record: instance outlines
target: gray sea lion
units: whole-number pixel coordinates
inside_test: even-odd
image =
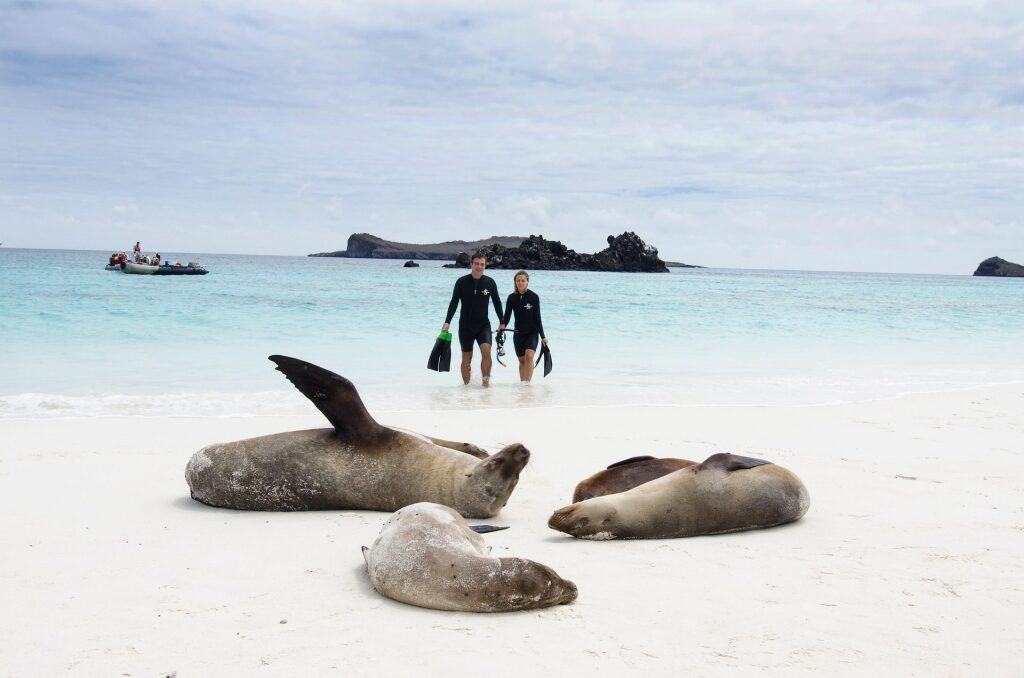
[[[577,588],[573,582],[563,579],[549,567],[527,559],[489,556],[490,548],[456,511],[438,504],[420,503],[400,509],[385,523],[372,547],[362,549],[371,583],[380,594],[401,602],[439,610],[475,612],[496,612],[532,609],[570,603],[577,598]]]
[[[276,355],[270,357],[290,381],[320,409],[334,428],[290,432],[207,446],[195,454],[188,463],[185,474],[193,499],[215,506],[251,510],[277,510],[360,509],[392,511],[416,502],[431,501],[452,507],[466,517],[479,518],[494,516],[506,503],[531,455],[522,444],[512,444],[492,456],[472,444],[434,439],[380,425],[369,415],[350,380],[301,360]]]
[[[678,470],[624,492],[593,498],[556,510],[549,520],[548,526],[576,537],[599,539],[666,538],[714,534],[773,526],[798,520],[809,510],[809,496],[803,484],[792,472],[771,462],[728,454],[714,454],[701,463]]]
[[[576,486],[572,501],[578,502],[595,497],[627,491],[639,485],[677,470],[698,463],[690,460],[671,458],[657,458],[650,456],[638,456],[615,463],[583,480]]]

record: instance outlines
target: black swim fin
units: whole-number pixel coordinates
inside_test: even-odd
[[[442,340],[436,340],[428,359],[427,368],[431,370],[439,371],[439,362],[443,347]]]
[[[451,342],[450,339],[444,342],[441,354],[439,357],[437,371],[442,372],[446,372],[450,371],[451,359]]]
[[[450,370],[451,352],[451,333],[447,332],[442,332],[436,340],[429,357],[427,367],[432,370],[440,372],[446,372]]]
[[[552,360],[550,350],[545,344],[541,349],[540,353],[535,364],[535,367],[540,364],[542,358],[544,362],[544,371],[543,376],[545,377],[549,375],[552,369]]]

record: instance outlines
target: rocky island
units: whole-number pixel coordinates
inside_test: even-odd
[[[474,252],[492,245],[501,245],[507,247],[516,247],[526,239],[521,236],[492,236],[486,239],[474,241],[451,241],[429,244],[416,244],[393,242],[366,233],[350,234],[346,250],[308,254],[313,257],[377,258],[390,259],[451,260],[461,252]]]
[[[376,258],[381,259],[406,259],[405,267],[416,267],[413,259],[456,261],[445,266],[449,268],[469,268],[471,254],[481,251],[488,256],[488,267],[497,269],[568,270],[621,272],[667,272],[669,267],[704,268],[679,262],[664,262],[659,258],[657,248],[647,245],[636,233],[626,232],[619,236],[607,236],[608,248],[594,254],[578,253],[558,241],[545,239],[542,235],[520,236],[492,236],[486,239],[473,241],[456,240],[430,244],[414,244],[389,241],[367,233],[352,234],[348,240],[346,250],[308,254],[312,257]]]
[[[978,276],[1007,277],[1024,277],[1024,266],[1007,261],[998,257],[990,257],[979,264],[973,275]]]
[[[516,247],[509,247],[498,244],[491,245],[480,250],[487,255],[488,267],[493,269],[566,270],[619,272],[668,272],[668,267],[658,256],[657,248],[647,245],[636,233],[626,232],[619,236],[608,236],[608,248],[594,254],[578,253],[558,241],[547,240],[542,236],[531,235]],[[454,264],[446,264],[450,268],[469,268],[470,253],[464,252],[459,254]]]

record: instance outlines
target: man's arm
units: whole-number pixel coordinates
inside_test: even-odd
[[[492,300],[497,316],[499,320],[503,318],[503,310],[496,284],[492,278],[491,283],[491,294]]]
[[[545,335],[542,323],[539,296],[535,297],[535,309],[534,307],[536,324],[540,335],[542,339],[545,338]]]
[[[501,318],[501,326],[503,327],[507,326],[510,320],[512,311],[512,302],[513,296],[511,293],[506,300],[504,315]]]
[[[450,323],[454,315],[460,300],[459,293],[459,279],[455,283],[451,300],[448,308],[444,325],[447,327]]]

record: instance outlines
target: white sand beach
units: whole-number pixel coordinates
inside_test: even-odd
[[[808,407],[594,407],[445,412],[373,412],[384,423],[497,449],[508,442],[523,441],[534,454],[505,510],[487,522],[512,528],[485,536],[497,555],[517,555],[545,563],[580,587],[576,603],[538,611],[492,615],[437,612],[404,605],[377,595],[367,579],[359,547],[372,543],[388,514],[370,512],[260,513],[212,509],[190,500],[182,471],[191,454],[205,444],[325,424],[320,416],[218,419],[116,418],[0,421],[0,512],[4,518],[0,542],[0,676],[391,676],[611,675],[1024,676],[1019,615],[1024,603],[1024,386],[1008,385],[855,404]],[[576,482],[612,462],[640,453],[700,459],[720,450],[768,459],[794,470],[810,490],[811,508],[803,520],[780,528],[690,539],[597,542],[576,540],[546,528],[551,511],[568,503]]]

